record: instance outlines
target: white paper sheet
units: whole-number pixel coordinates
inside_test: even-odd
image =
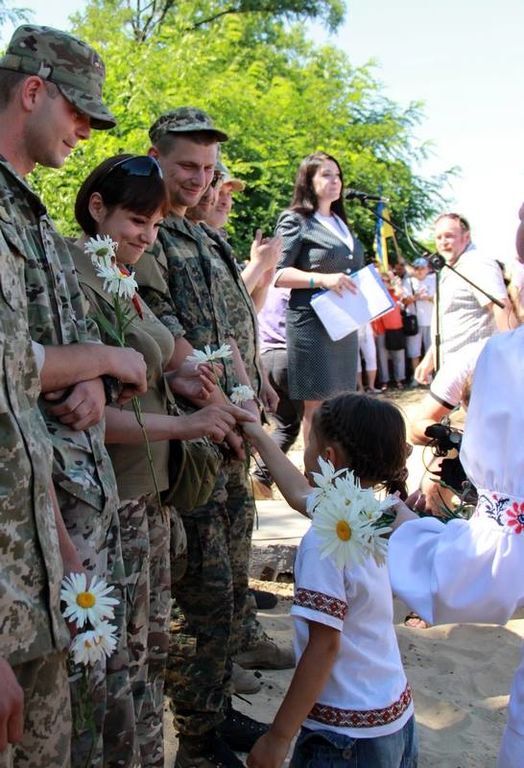
[[[334,341],[338,341],[372,320],[394,309],[394,302],[374,266],[369,265],[351,275],[351,279],[356,283],[359,291],[355,294],[346,290],[341,297],[333,290],[322,291],[315,294],[311,300],[311,305],[321,321],[330,337]]]

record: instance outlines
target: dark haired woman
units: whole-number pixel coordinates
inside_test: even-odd
[[[331,289],[340,294],[347,290],[355,291],[354,284],[348,274],[364,266],[363,247],[348,228],[342,200],[343,182],[342,171],[336,159],[323,152],[316,152],[303,160],[298,170],[292,201],[289,209],[282,213],[277,223],[276,231],[283,239],[282,258],[277,268],[276,286],[291,288],[286,324],[288,351],[289,391],[291,399],[304,401],[303,431],[306,442],[313,413],[321,401],[336,394],[356,389],[358,338],[356,331],[338,341],[332,340],[309,303],[313,295],[320,289]]]
[[[115,471],[120,499],[119,511],[122,545],[126,574],[127,641],[141,766],[163,766],[163,688],[169,636],[168,628],[171,600],[170,549],[170,523],[168,515],[158,502],[153,478],[147,458],[143,434],[130,404],[127,408],[106,407],[106,440]],[[117,244],[116,263],[121,271],[135,264],[156,238],[158,226],[167,208],[166,192],[159,165],[153,157],[123,155],[110,158],[95,168],[79,189],[74,213],[84,233],[78,244],[84,246],[90,236],[107,236]],[[140,398],[144,425],[149,439],[159,492],[168,490],[170,441],[207,436],[220,441],[245,412],[228,405],[210,405],[189,416],[171,416],[173,402],[169,384],[170,374],[177,366],[173,333],[158,320],[140,298],[135,295],[126,308],[135,317],[126,332],[126,344],[142,353],[147,363],[148,392]],[[103,315],[114,326],[115,316],[112,300],[88,255],[79,250],[75,257],[79,280],[93,317]],[[102,329],[101,334],[105,343],[114,344],[112,337]]]

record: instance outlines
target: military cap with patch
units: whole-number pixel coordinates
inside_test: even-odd
[[[151,127],[149,131],[149,135],[153,145],[163,136],[170,133],[178,133],[205,132],[214,136],[218,142],[224,142],[228,140],[227,134],[215,128],[209,115],[202,110],[192,107],[181,107],[165,113],[159,117]]]
[[[116,119],[102,102],[102,88],[105,77],[105,67],[98,53],[85,43],[65,32],[48,27],[28,24],[18,27],[14,32],[5,54],[0,59],[0,69],[4,69],[37,76],[56,85],[64,97],[76,108],[90,117],[92,128],[101,130],[110,129],[116,125]]]

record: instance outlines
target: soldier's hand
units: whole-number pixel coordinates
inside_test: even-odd
[[[100,345],[107,358],[106,370],[104,372],[112,376],[122,383],[123,387],[118,402],[121,405],[126,403],[133,397],[137,395],[144,394],[147,390],[147,369],[145,361],[142,354],[131,348],[127,348],[109,347],[104,345]]]
[[[237,422],[253,421],[255,417],[247,412],[233,405],[209,405],[188,416],[175,417],[177,422],[177,439],[191,439],[199,437],[208,437],[215,442],[222,442],[235,426]]]
[[[186,359],[178,369],[174,373],[169,376],[169,384],[173,392],[183,396],[191,400],[207,400],[216,388],[216,378],[221,376],[223,372],[223,365],[214,363],[212,367],[210,364],[204,363],[199,364]]]
[[[5,659],[0,657],[0,753],[4,751],[8,744],[20,742],[23,734],[23,721],[24,693],[15,676],[10,666]]]
[[[106,399],[104,387],[101,378],[77,383],[70,391],[66,398],[60,404],[48,407],[49,412],[65,424],[78,431],[84,430],[100,422],[104,414]],[[59,393],[46,393],[45,398],[50,401],[58,399],[57,395],[63,395],[63,391]]]
[[[245,460],[246,456],[243,437],[235,431],[231,431],[226,435],[224,440],[230,448],[233,455],[236,459],[241,460]]]

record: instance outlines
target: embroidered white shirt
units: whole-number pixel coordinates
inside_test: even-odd
[[[318,539],[315,531],[311,528],[301,541],[295,565],[295,597],[291,612],[295,621],[295,651],[298,658],[306,648],[309,636],[308,621],[328,625],[341,632],[340,650],[327,683],[304,725],[311,729],[327,729],[353,737],[368,738],[386,735],[400,730],[413,714],[411,694],[403,668],[394,628],[392,598],[387,566],[379,567],[371,557],[363,566],[339,569],[331,557],[320,558]]]

